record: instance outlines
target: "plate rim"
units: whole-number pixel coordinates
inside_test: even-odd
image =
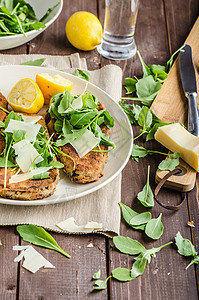
[[[40,66],[18,65],[1,65],[0,70],[3,68],[18,68],[18,67],[30,69],[37,69],[42,71],[46,71],[48,70],[60,73],[63,75],[65,74],[70,76],[81,82],[87,83],[95,88],[99,90],[108,97],[110,101],[119,108],[122,114],[128,125],[130,137],[130,145],[128,153],[121,167],[111,176],[104,182],[92,188],[88,191],[87,190],[79,193],[77,197],[73,195],[67,197],[67,200],[62,197],[63,198],[48,201],[48,202],[45,201],[48,197],[42,199],[34,200],[15,200],[7,198],[1,198],[0,196],[0,204],[12,205],[17,206],[33,206],[48,205],[62,203],[73,200],[77,199],[90,194],[100,189],[104,186],[105,186],[117,177],[122,171],[126,165],[130,157],[131,151],[132,153],[133,143],[133,132],[132,127],[129,120],[127,116],[118,103],[114,100],[112,96],[110,95],[105,91],[96,85],[89,81],[87,81],[81,78],[69,73],[60,71],[55,69]]]

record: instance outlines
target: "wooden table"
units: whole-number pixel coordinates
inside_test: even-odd
[[[11,247],[19,243],[20,239],[14,227],[0,227],[0,237],[4,245],[0,249],[0,299],[35,299],[39,300],[46,299],[54,299],[58,300],[65,299],[155,299],[198,299],[198,267],[192,266],[185,272],[185,267],[191,259],[185,259],[178,254],[173,245],[162,250],[146,269],[142,276],[128,283],[121,283],[115,280],[109,281],[108,288],[98,292],[93,291],[92,275],[100,268],[104,279],[110,274],[112,269],[120,266],[132,268],[132,257],[120,253],[110,247],[112,241],[104,236],[91,234],[84,236],[57,234],[51,233],[62,247],[73,255],[70,260],[55,252],[39,248],[40,252],[56,266],[56,270],[40,270],[36,274],[32,274],[13,261],[16,254]],[[152,0],[141,0],[136,30],[136,42],[145,62],[149,64],[165,64],[171,53],[181,46],[198,16],[199,6],[198,0],[164,0],[160,1]],[[70,15],[76,11],[87,10],[98,16],[103,24],[105,4],[103,0],[64,0],[64,8],[59,18],[50,28],[26,45],[0,53],[9,54],[26,54],[33,53],[39,54],[68,55],[78,51],[68,43],[65,34],[65,24]],[[121,222],[121,235],[128,236],[139,240],[148,248],[157,246],[172,240],[179,230],[183,236],[192,240],[199,252],[199,211],[197,197],[197,187],[188,194],[188,200],[178,212],[165,211],[156,204],[152,211],[154,217],[163,211],[164,234],[158,242],[152,242],[142,233],[131,229],[125,224]],[[151,165],[151,187],[155,188],[154,175],[161,157],[154,155],[141,160],[137,163],[130,159],[123,172],[122,189],[122,201],[129,206],[137,207],[136,195],[142,188],[146,180],[147,164]],[[111,63],[119,65],[122,69],[124,77],[140,76],[142,72],[140,63],[137,57],[127,61],[109,61],[99,56],[96,50],[88,52],[80,52],[81,57],[86,57],[89,70],[97,69]],[[161,194],[162,201],[176,203],[180,201],[180,194],[166,189]],[[166,150],[153,141],[148,143],[148,148]],[[194,220],[195,228],[191,228],[186,225],[189,220]],[[139,145],[145,145],[144,140],[140,140]],[[93,248],[86,247],[90,243],[94,244]],[[134,127],[135,135],[139,129]]]

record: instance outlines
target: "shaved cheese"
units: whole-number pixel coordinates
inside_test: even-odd
[[[26,133],[26,137],[29,141],[34,143],[36,139],[36,137],[41,127],[41,125],[39,124],[31,124],[27,122],[19,121],[11,119],[6,129],[5,128],[5,132],[9,132],[13,133],[16,130],[24,130]]]
[[[37,272],[41,267],[48,268],[55,268],[55,266],[53,265],[47,260],[37,251],[31,246],[27,245],[26,248],[27,249],[22,250],[22,251],[14,260],[15,262],[19,262],[20,261],[24,258],[24,262],[23,262],[22,266],[28,270],[33,273]],[[19,246],[15,246],[14,245],[13,250],[17,250],[17,247]]]
[[[81,158],[89,152],[100,142],[100,138],[96,138],[94,134],[89,130],[87,129],[83,135],[78,139],[75,140],[70,144],[74,147],[78,154],[80,158]]]
[[[23,172],[28,172],[34,159],[36,164],[42,161],[43,161],[43,159],[39,154],[38,152],[34,147],[27,139],[24,139],[19,142],[13,145],[12,147],[15,151],[15,154],[19,156],[16,159],[16,161],[18,165]]]
[[[102,229],[102,223],[93,222],[92,220],[92,222],[88,222],[85,226],[85,229],[94,229],[92,228],[97,229]]]
[[[25,173],[23,174],[15,175],[11,176],[10,181],[9,179],[9,184],[21,182],[32,178],[33,176],[38,175],[45,172],[49,171],[52,168],[50,167],[40,167],[30,172]]]
[[[37,123],[42,117],[43,116],[36,115],[38,116],[34,116],[22,115],[23,120],[28,123],[33,124]]]
[[[21,251],[26,249],[30,246],[28,245],[23,246],[19,245],[15,245],[14,247],[13,245],[13,250],[16,251]]]
[[[93,231],[98,229],[102,229],[102,223],[92,222],[88,222],[87,224],[83,225],[77,225],[75,220],[74,217],[71,217],[55,225],[57,226],[64,231],[73,232],[84,232],[88,233],[93,232]]]

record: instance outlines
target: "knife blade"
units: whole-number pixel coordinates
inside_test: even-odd
[[[185,45],[185,46],[180,53],[179,60],[181,79],[183,87],[184,93],[188,100],[188,110],[189,108],[188,117],[188,128],[189,132],[196,136],[199,136],[199,117],[197,103],[197,89],[195,72],[193,63],[192,54],[192,50],[190,46],[189,45]]]

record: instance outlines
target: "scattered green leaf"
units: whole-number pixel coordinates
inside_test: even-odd
[[[150,170],[150,166],[148,166],[147,181],[147,182],[142,191],[138,193],[137,197],[139,201],[140,201],[143,206],[148,207],[154,207],[154,198],[153,193],[150,186],[149,181]]]
[[[164,227],[161,220],[162,214],[163,213],[161,213],[158,218],[154,218],[149,221],[146,226],[145,231],[146,235],[155,240],[159,239],[163,233]]]
[[[54,239],[46,230],[41,227],[36,226],[32,224],[28,225],[21,225],[17,226],[17,230],[20,235],[24,241],[29,242],[35,245],[50,249],[60,252],[60,253],[69,258],[71,257],[70,255],[63,250],[61,248]]]
[[[130,281],[134,278],[131,277],[131,271],[129,269],[125,268],[117,267],[119,268],[117,268],[113,270],[112,269],[112,274],[113,278],[117,279],[119,281]]]
[[[148,223],[151,219],[151,213],[149,212],[143,212],[145,213],[141,213],[135,216],[130,220],[130,224],[134,226],[138,225],[142,225]]]
[[[95,286],[93,286],[93,289],[98,290],[102,290],[107,288],[107,282],[109,279],[110,277],[111,279],[111,274],[109,277],[104,280],[98,280],[95,282]]]
[[[132,226],[130,223],[131,219],[136,216],[140,214],[136,212],[129,207],[124,204],[121,201],[119,204],[120,208],[121,206],[122,214],[124,219],[127,223],[128,224],[133,228],[136,229],[144,230],[146,225],[145,224],[137,226]]]
[[[172,171],[179,165],[179,161],[180,153],[178,152],[176,152],[172,154],[169,154],[167,158],[160,163],[158,167],[161,170],[167,170]]]
[[[93,276],[92,278],[95,279],[99,279],[101,275],[101,270],[99,269]]]
[[[115,245],[116,248],[121,252],[126,254],[135,255],[144,252],[146,250],[144,246],[137,241],[132,239],[128,237],[119,236],[115,236],[114,238],[113,236],[113,241]]]

